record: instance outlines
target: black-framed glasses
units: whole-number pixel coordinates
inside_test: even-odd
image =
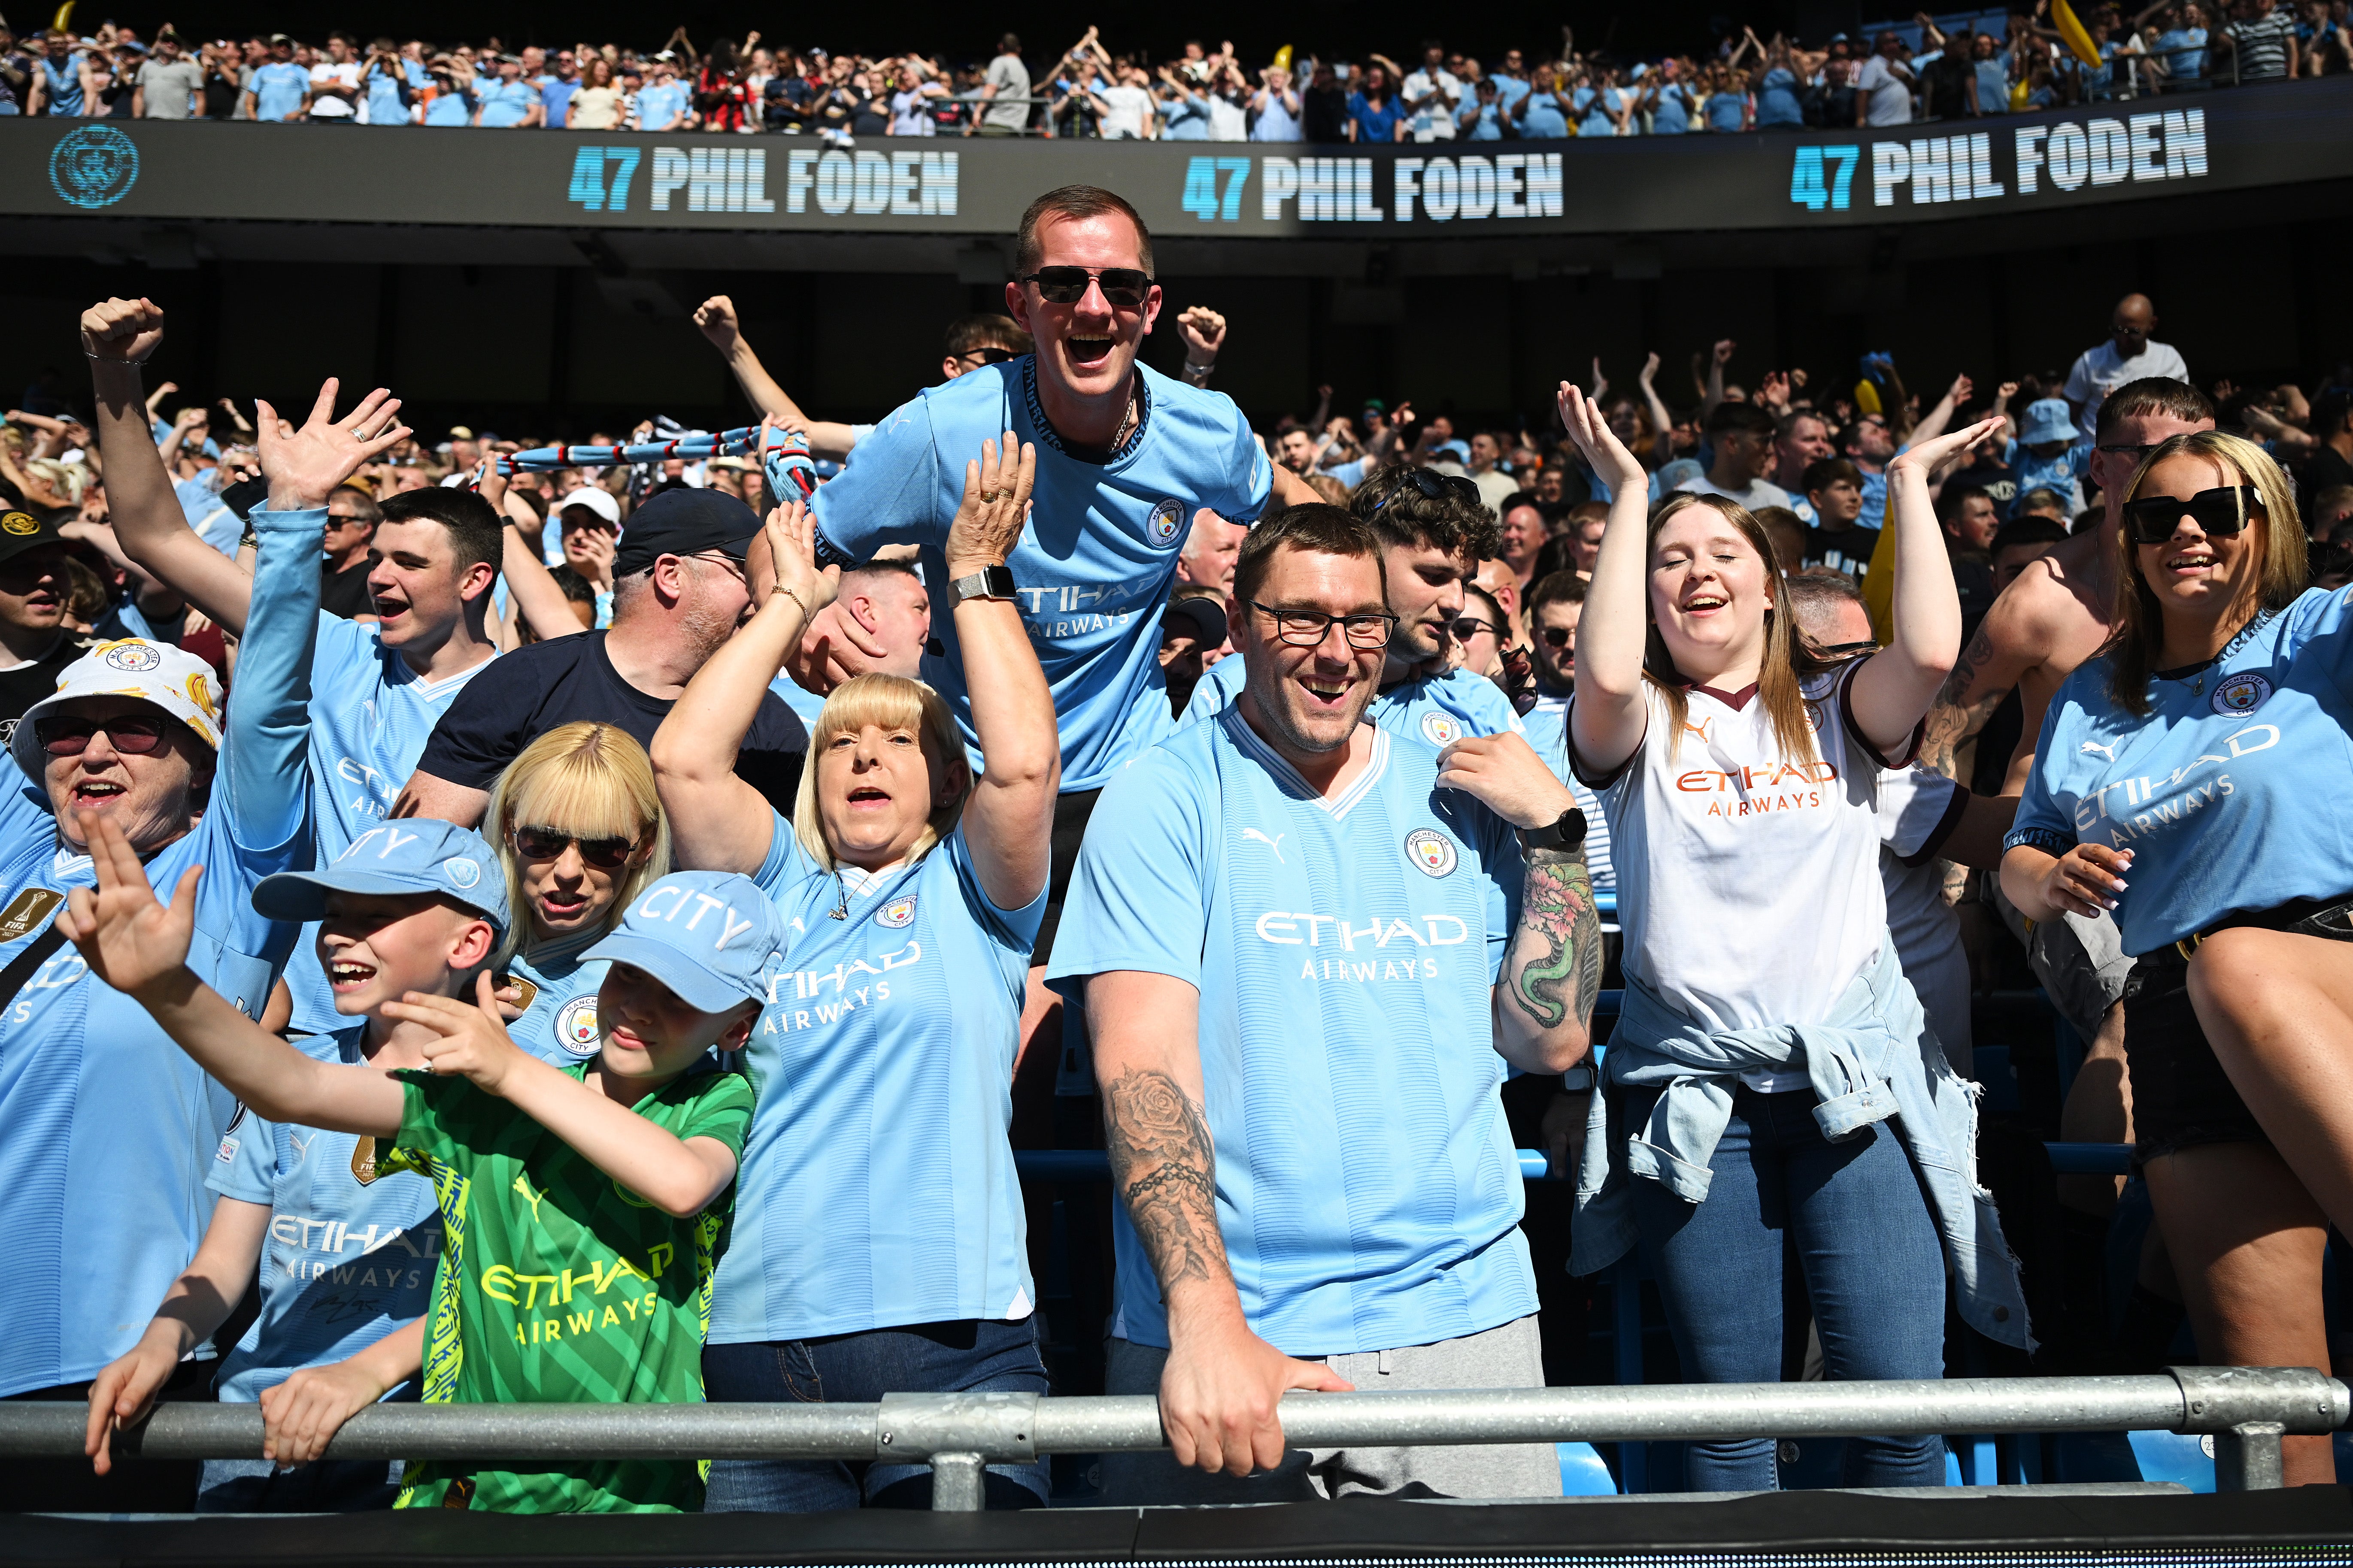
[[[1490,634],[1501,637],[1503,628],[1497,625],[1477,617],[1466,616],[1456,617],[1450,625],[1450,632],[1457,641],[1466,642],[1475,636]]]
[[[2126,502],[2122,510],[2125,523],[2136,543],[2161,544],[2172,539],[2180,519],[2186,516],[2196,521],[2205,534],[2212,536],[2236,535],[2243,530],[2250,512],[2263,510],[2262,496],[2255,486],[2244,484],[2207,489],[2185,500],[2167,497],[2147,498]]]
[[[1321,647],[1335,622],[1342,626],[1345,640],[1350,647],[1365,650],[1387,648],[1398,616],[1373,613],[1339,616],[1301,608],[1278,609],[1252,600],[1250,606],[1275,621],[1278,639],[1289,645],[1306,647]]]
[[[147,755],[158,751],[169,731],[166,720],[124,715],[102,721],[70,716],[45,717],[36,720],[36,734],[45,752],[56,757],[82,755],[95,733],[105,732],[114,752],[126,755]]]
[[[523,826],[515,828],[511,837],[517,855],[529,861],[551,861],[561,858],[567,848],[576,845],[585,864],[611,871],[627,865],[638,847],[634,838],[615,837],[589,838],[568,834],[549,826]]]
[[[1474,506],[1483,506],[1483,500],[1475,483],[1465,476],[1439,474],[1422,467],[1404,469],[1405,478],[1389,490],[1366,516],[1368,521],[1405,491],[1409,484],[1424,497],[1434,500],[1451,497]]]
[[[976,358],[982,365],[995,364],[1008,362],[1018,356],[1013,350],[992,345],[968,350],[954,357],[960,362],[968,362]]]
[[[1555,649],[1562,649],[1570,646],[1574,636],[1574,628],[1553,626],[1538,627],[1538,633],[1547,646]]]
[[[1117,309],[1134,310],[1142,309],[1154,279],[1142,269],[1123,268],[1092,268],[1075,266],[1044,267],[1017,280],[1036,286],[1045,302],[1060,305],[1077,304],[1086,296],[1090,280],[1099,284],[1106,302]]]

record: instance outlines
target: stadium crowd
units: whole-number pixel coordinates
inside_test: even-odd
[[[757,29],[698,51],[681,26],[657,49],[583,41],[567,47],[359,38],[341,30],[310,42],[279,32],[192,41],[164,27],[150,41],[111,20],[85,37],[58,27],[15,37],[0,24],[0,114],[304,121],[312,123],[812,134],[843,145],[860,137],[991,134],[1192,141],[1419,142],[1681,134],[1953,120],[2353,70],[2346,0],[2157,0],[2146,7],[2088,5],[2080,18],[2060,0],[2012,0],[2011,10],[1875,26],[1810,44],[1743,27],[1703,51],[1638,59],[1607,48],[1581,50],[1567,26],[1556,49],[1503,47],[1485,59],[1427,40],[1408,65],[1375,51],[1361,60],[1300,57],[1286,44],[1264,64],[1193,40],[1167,58],[1107,49],[1095,28],[1050,62],[1032,62],[1010,32],[985,61],[916,52],[884,57],[766,44]]]
[[[825,420],[776,383],[720,296],[695,315],[762,419],[744,457],[669,456],[670,429],[622,461],[403,425],[397,396],[323,386],[307,417],[173,399],[142,372],[169,325],[149,300],[107,299],[81,317],[91,401],[0,432],[0,704],[14,778],[0,798],[0,1236],[21,1265],[0,1395],[88,1403],[90,1460],[11,1466],[7,1507],[804,1510],[927,1501],[923,1466],[773,1461],[374,1465],[320,1458],[339,1425],[375,1401],[873,1401],[891,1392],[1050,1391],[1011,1130],[1021,1063],[1050,1060],[1098,1121],[1116,1194],[1103,1388],[1159,1394],[1170,1451],[1105,1458],[1108,1501],[1558,1494],[1550,1446],[1290,1450],[1276,1405],[1285,1390],[1543,1385],[1540,1276],[1505,1100],[1533,1087],[1555,1167],[1577,1178],[1564,1261],[1584,1278],[1637,1252],[1654,1276],[1687,1380],[1776,1381],[1793,1331],[1831,1378],[1942,1377],[1954,1334],[2026,1358],[2048,1332],[1978,1163],[1971,968],[2011,942],[2089,1052],[2066,1106],[2071,1138],[2129,1144],[2157,1223],[2130,1304],[2155,1358],[2185,1318],[2210,1364],[2329,1366],[2322,1257],[2353,1216],[2352,849],[2333,806],[2353,778],[2353,374],[2315,390],[2199,388],[2139,294],[2066,369],[1914,394],[1884,354],[1840,377],[1775,368],[1742,383],[1727,341],[1672,386],[1564,381],[1546,420],[1468,432],[1403,403],[1252,424],[1214,384],[1227,322],[1188,306],[1178,378],[1136,361],[1165,305],[1144,223],[1112,192],[1065,186],[1023,215],[1005,313],[950,322],[936,384],[872,426]],[[259,1403],[267,1457],[185,1467],[118,1458],[111,1438],[171,1397]],[[1942,1439],[1849,1441],[1847,1485],[1941,1485]],[[1773,1442],[1693,1444],[1694,1489],[1772,1489]],[[991,1507],[1045,1502],[1044,1461],[991,1468]],[[2288,1481],[2334,1479],[2327,1438],[2291,1437]],[[1598,1053],[1605,973],[1623,1000]],[[2116,1181],[2068,1200],[2105,1216]]]

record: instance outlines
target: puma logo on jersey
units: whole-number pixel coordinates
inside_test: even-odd
[[[512,1190],[526,1200],[530,1204],[535,1225],[540,1220],[539,1206],[545,1192],[533,1192],[529,1186],[525,1176],[518,1174],[512,1184]]]
[[[1712,740],[1709,731],[1714,721],[1712,717],[1701,720],[1696,723],[1686,721],[1683,724],[1683,731],[1696,737],[1703,744],[1712,744]]]
[[[2083,753],[2096,753],[2105,756],[2112,763],[2116,759],[2112,746],[2088,741],[2080,743]]]
[[[1285,863],[1280,847],[1281,838],[1287,835],[1277,835],[1271,837],[1256,828],[1243,828],[1242,835],[1245,839],[1253,839],[1265,844],[1274,852],[1279,863]]]

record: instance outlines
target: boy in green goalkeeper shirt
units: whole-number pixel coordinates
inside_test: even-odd
[[[184,879],[169,908],[156,900],[126,839],[106,820],[89,822],[99,887],[77,891],[62,921],[94,972],[142,1004],[184,1049],[261,1117],[379,1139],[385,1167],[416,1169],[432,1179],[446,1233],[424,1334],[426,1402],[698,1402],[710,1284],[754,1100],[744,1078],[716,1069],[709,1051],[740,1047],[765,996],[765,974],[783,941],[772,904],[747,878],[717,873],[679,873],[655,883],[592,952],[613,963],[599,994],[600,1055],[564,1069],[519,1050],[501,1022],[487,963],[508,918],[498,859],[475,833],[421,817],[388,822],[361,837],[328,869],[269,877],[255,889],[256,907],[275,920],[322,920],[321,953],[342,1012],[365,1012],[372,1030],[404,1030],[427,1067],[393,1071],[315,1059],[260,1029],[185,968],[197,870]],[[510,1469],[410,1465],[398,1505],[540,1512],[696,1510],[702,1495],[701,1469],[693,1461],[607,1460]]]

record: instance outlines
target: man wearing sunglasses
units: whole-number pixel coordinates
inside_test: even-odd
[[[89,831],[102,817],[130,840],[157,896],[195,910],[188,971],[259,1020],[301,927],[259,915],[251,895],[264,876],[309,865],[313,846],[306,745],[315,642],[321,634],[319,550],[328,495],[362,462],[407,431],[399,427],[373,446],[319,418],[295,433],[263,405],[258,423],[269,504],[250,514],[259,544],[234,694],[223,717],[212,668],[195,655],[140,638],[106,642],[68,668],[54,693],[26,710],[8,742],[26,787],[0,791],[0,1155],[13,1174],[0,1191],[0,1247],[15,1262],[16,1332],[0,1341],[0,1398],[86,1399],[89,1381],[138,1341],[142,1320],[195,1256],[212,1205],[204,1184],[237,1102],[179,1050],[138,1002],[99,981],[55,921],[69,889],[93,886]],[[128,1465],[100,1480],[85,1461],[15,1460],[0,1479],[0,1507],[184,1511],[194,1504],[194,1466]],[[167,1387],[195,1392],[208,1381],[211,1363],[187,1362]],[[131,399],[137,438],[153,455],[137,398]]]
[[[2188,384],[2189,380],[2185,359],[2175,347],[2152,341],[2151,335],[2158,323],[2152,300],[2137,291],[2119,300],[2113,312],[2108,338],[2078,356],[2061,392],[2075,424],[2085,428],[2094,423],[2103,400],[2113,391],[2129,382],[2162,377]]]
[[[2215,427],[2212,406],[2196,388],[2167,377],[2152,377],[2114,388],[2101,403],[2087,476],[2106,507],[2100,525],[2077,531],[2024,571],[2002,591],[1968,643],[1926,719],[1920,761],[1986,796],[2016,796],[2025,791],[2047,705],[2066,677],[2106,644],[2114,629],[2113,608],[2122,569],[2118,502],[2144,455],[2170,436]],[[2132,964],[2112,917],[2072,914],[2033,925],[2030,933],[1997,889],[1991,901],[2022,938],[2035,975],[2090,1049],[2063,1110],[2062,1137],[2073,1141],[2128,1142],[2131,1120],[2125,1095],[2122,994]],[[2062,1177],[2062,1204],[2103,1216],[2114,1205],[2116,1185],[2109,1177]]]
[[[839,462],[876,427],[871,425],[810,419],[772,377],[743,334],[731,298],[714,294],[698,308],[693,318],[706,338],[719,350],[746,397],[763,416],[773,416],[804,435],[813,458]],[[1029,334],[1006,315],[976,312],[953,319],[946,329],[940,370],[944,382],[1033,352]]]
[[[1008,312],[1034,339],[1033,355],[977,370],[926,392],[889,416],[840,477],[819,489],[813,502],[821,559],[849,564],[887,545],[914,543],[936,595],[1016,599],[1057,697],[1063,767],[1052,884],[1037,953],[1049,952],[1062,890],[1097,790],[1175,726],[1157,656],[1159,621],[1192,521],[1203,508],[1235,524],[1251,523],[1271,505],[1319,500],[1303,479],[1271,465],[1242,414],[1226,395],[1164,376],[1136,362],[1163,305],[1147,228],[1124,198],[1092,186],[1065,186],[1036,199],[1023,215],[1017,239],[1016,279],[1005,286]],[[961,500],[968,456],[1009,429],[1038,450],[1032,520],[1003,568],[950,584],[941,547]],[[823,650],[853,643],[832,605],[819,615],[788,668],[808,689],[827,691],[854,670]],[[953,621],[938,616],[923,670],[971,737],[969,709]]]
[[[26,710],[55,690],[59,674],[95,645],[95,638],[73,631],[65,621],[70,590],[68,564],[70,554],[55,524],[21,510],[8,510],[0,518],[0,725],[12,724]]]

